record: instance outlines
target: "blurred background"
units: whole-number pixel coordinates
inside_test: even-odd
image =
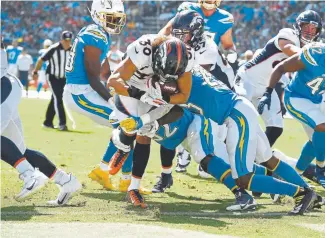
[[[7,46],[14,40],[18,40],[19,45],[27,49],[35,60],[38,56],[38,52],[43,46],[43,41],[48,38],[55,42],[59,40],[61,30],[70,30],[76,35],[82,27],[92,22],[90,15],[87,8],[91,6],[91,1],[37,1],[1,1],[1,33]],[[264,46],[267,41],[277,34],[280,29],[284,27],[291,27],[299,13],[305,10],[316,10],[321,14],[323,21],[325,18],[325,1],[263,1],[222,1],[220,8],[224,9],[233,14],[235,21],[233,36],[236,43],[238,53],[241,55],[247,50],[255,50]],[[125,7],[127,15],[127,23],[121,35],[113,39],[117,44],[121,52],[125,51],[126,47],[140,36],[149,33],[157,33],[162,26],[171,18],[175,15],[177,8],[183,1],[125,1]],[[325,30],[322,37],[325,37]]]

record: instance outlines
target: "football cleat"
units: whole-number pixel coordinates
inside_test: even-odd
[[[324,188],[325,188],[325,167],[322,168],[318,166],[316,166],[316,178],[318,183]]]
[[[109,175],[108,171],[104,171],[99,167],[97,167],[91,171],[88,175],[88,177],[94,181],[95,181],[102,185],[105,189],[112,190],[116,190],[116,187],[112,184],[111,179]]]
[[[198,175],[202,178],[210,178],[211,176],[211,175],[204,171],[200,164],[199,164],[197,169],[198,173]]]
[[[139,190],[135,189],[133,190],[131,190],[127,192],[127,198],[128,202],[132,203],[134,207],[140,207],[144,209],[148,207],[147,204],[144,203],[144,199],[143,198],[139,192]]]
[[[226,210],[229,211],[237,211],[252,210],[256,210],[257,203],[256,202],[254,198],[249,194],[245,192],[243,192],[239,190],[239,191],[235,193],[236,201],[236,203],[227,207]]]
[[[129,154],[129,152],[123,152],[122,150],[118,149],[113,156],[108,165],[109,169],[109,174],[114,175],[119,172],[123,165]]]
[[[313,204],[312,209],[321,209],[323,205],[324,207],[325,205],[325,199],[319,195],[317,193],[317,197]]]
[[[257,192],[252,192],[253,197],[256,198],[260,198],[261,197],[263,193]]]
[[[38,169],[33,170],[35,171],[28,170],[21,174],[19,176],[20,179],[23,180],[24,184],[22,189],[20,193],[14,197],[18,201],[22,201],[28,197],[29,196],[41,189],[46,183],[48,179],[48,178],[43,175]]]
[[[314,202],[317,198],[317,194],[312,190],[309,188],[304,188],[304,190],[298,193],[298,195],[294,198],[295,202],[295,205],[292,211],[288,213],[291,215],[302,215],[313,206]]]
[[[128,133],[134,133],[138,128],[138,124],[136,120],[134,118],[130,117],[128,118],[127,118],[120,122],[120,126],[123,130],[124,131]]]
[[[161,176],[157,182],[154,186],[152,190],[153,193],[162,193],[168,188],[170,188],[173,184],[173,179],[172,174],[169,174],[161,173]]]
[[[272,198],[273,203],[277,203],[280,204],[282,200],[285,196],[284,195],[274,194],[270,194],[271,200]]]
[[[122,192],[127,192],[128,190],[129,184],[130,186],[131,181],[130,179],[126,180],[121,179],[119,185],[119,191]],[[139,189],[140,194],[147,195],[152,193],[153,192],[148,189],[141,187]]]
[[[77,178],[70,174],[69,175],[69,180],[61,184],[62,183],[57,183],[60,189],[60,191],[56,200],[50,201],[48,201],[48,204],[58,206],[65,205],[72,197],[76,192],[82,188],[82,186],[78,180],[77,179]]]
[[[177,155],[177,163],[175,171],[179,173],[184,173],[186,172],[186,168],[189,166],[191,159],[191,157],[189,153],[185,150],[181,151],[183,152],[178,152]]]

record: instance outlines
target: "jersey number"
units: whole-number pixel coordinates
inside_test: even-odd
[[[78,37],[74,42],[72,48],[71,48],[69,57],[67,61],[66,67],[66,71],[70,71],[69,72],[73,71],[74,67],[74,63],[76,52],[76,48],[78,41]]]
[[[164,131],[164,136],[160,136],[156,134],[154,138],[157,141],[161,141],[172,136],[177,132],[178,128],[176,126],[172,131],[169,125],[168,124],[164,124],[166,125],[163,125]]]
[[[150,48],[146,47],[144,47],[143,52],[144,54],[148,56],[151,55],[151,51],[152,52]],[[151,45],[151,42],[149,38],[147,41],[139,41],[139,44],[143,46],[150,45]]]
[[[9,54],[9,58],[10,60],[14,60],[16,53],[14,52],[10,52]]]
[[[315,79],[314,79],[308,82],[306,85],[312,89],[312,94],[314,94],[318,91],[319,91],[320,88],[322,84],[325,79],[320,77]]]

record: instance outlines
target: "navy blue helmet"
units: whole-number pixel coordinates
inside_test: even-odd
[[[308,10],[303,12],[296,18],[296,22],[294,26],[294,27],[296,31],[299,36],[301,43],[306,44],[310,43],[317,40],[321,33],[322,29],[322,20],[320,16],[317,12],[310,10]]]
[[[190,45],[188,46],[194,47],[202,40],[204,29],[204,21],[202,17],[198,12],[191,10],[187,10],[177,13],[177,14],[174,19],[172,25],[172,34],[173,36],[178,38],[184,42],[184,43]]]

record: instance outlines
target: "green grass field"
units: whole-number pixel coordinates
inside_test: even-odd
[[[186,175],[174,173],[174,186],[165,193],[145,196],[146,201],[150,206],[148,210],[135,209],[124,201],[125,194],[117,192],[103,190],[99,185],[89,180],[87,174],[93,167],[99,163],[110,137],[111,130],[97,125],[84,117],[74,114],[77,124],[77,130],[72,132],[60,132],[41,129],[47,103],[46,100],[24,99],[20,106],[21,117],[23,122],[26,142],[28,147],[42,151],[58,166],[69,172],[74,173],[83,184],[83,189],[79,195],[73,198],[68,206],[60,207],[49,207],[45,202],[55,198],[59,190],[52,182],[29,200],[21,203],[15,201],[13,197],[20,191],[21,183],[15,170],[1,161],[1,215],[2,225],[8,221],[15,222],[46,222],[50,223],[61,222],[80,222],[107,223],[115,222],[148,224],[218,234],[247,237],[325,237],[325,233],[304,227],[309,225],[324,228],[325,220],[325,210],[309,213],[304,216],[293,217],[286,215],[293,205],[291,198],[285,199],[285,203],[280,205],[274,205],[267,195],[256,201],[260,204],[257,211],[249,213],[234,213],[226,212],[225,207],[234,201],[233,195],[222,185],[217,183],[212,179],[202,179],[196,176],[196,163],[192,163]],[[294,157],[298,156],[306,137],[301,126],[293,120],[286,120],[285,132],[275,147]],[[143,186],[150,188],[154,185],[160,172],[159,146],[153,144],[149,164],[143,182]],[[316,185],[316,190],[325,197],[325,190]],[[119,176],[115,176],[114,181],[117,185]]]

